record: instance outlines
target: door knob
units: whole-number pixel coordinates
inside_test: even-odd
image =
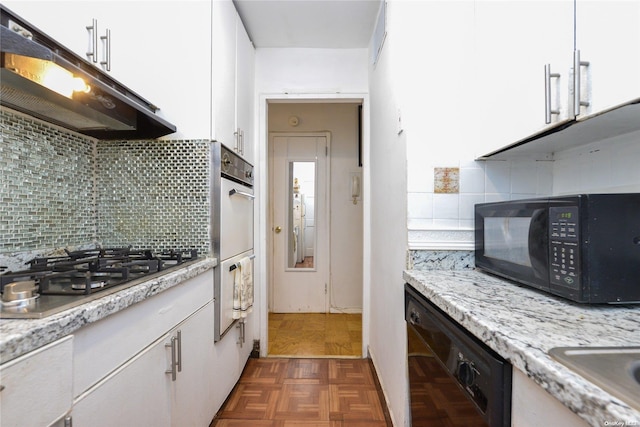
[[[278,233],[279,233],[283,230],[282,229],[280,226],[276,226],[275,228],[275,232]]]

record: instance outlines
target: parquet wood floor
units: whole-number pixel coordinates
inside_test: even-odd
[[[269,313],[268,324],[268,336],[269,340],[268,351],[268,356],[311,357],[351,357],[358,358],[362,357],[362,318],[360,314],[324,313]]]
[[[249,360],[239,381],[212,423],[211,427],[391,427],[390,421],[371,361],[367,359],[323,359],[265,358]]]

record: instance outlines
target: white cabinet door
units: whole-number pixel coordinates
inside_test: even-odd
[[[213,324],[213,303],[209,302],[181,323],[86,392],[77,398],[73,408],[72,417],[74,426],[108,427],[115,426],[192,426],[208,425],[215,414],[212,404],[211,387],[213,383],[210,370],[213,360],[213,338],[210,332]],[[175,369],[175,380],[171,374]]]
[[[171,385],[171,376],[164,372],[169,369],[170,349],[164,346],[170,343],[170,335],[167,334],[133,358],[86,393],[80,396],[73,405],[72,418],[74,427],[106,427],[119,426],[126,427],[151,426],[158,427],[171,425],[171,401],[169,392]]]
[[[1,2],[8,8],[30,24],[86,60],[86,54],[90,48],[89,43],[90,36],[86,27],[92,25],[92,19],[97,17],[93,9],[93,2],[63,1],[36,1],[11,0]]]
[[[70,410],[72,401],[72,337],[68,336],[0,366],[0,426],[5,427],[38,427],[50,425],[64,416]]]
[[[157,115],[176,125],[177,132],[166,137],[173,139],[208,139],[211,135],[211,39],[212,35],[211,16],[212,0],[197,0],[188,2],[103,1],[94,3],[106,5],[100,21],[109,26],[111,31],[111,68],[110,75],[158,107]]]
[[[213,138],[233,150],[236,146],[235,137],[235,90],[236,68],[236,35],[237,13],[231,0],[213,1],[213,59],[212,64],[213,86],[213,104],[214,126]]]
[[[181,364],[181,371],[177,373],[176,381],[171,383],[172,413],[172,426],[208,426],[215,415],[216,410],[211,403],[213,399],[211,387],[215,380],[212,376],[213,354],[213,337],[211,332],[214,324],[213,313],[213,303],[210,302],[175,329],[180,330],[182,359]]]
[[[213,68],[212,72],[213,80],[213,111],[214,121],[212,138],[220,142],[234,151],[253,164],[253,127],[254,55],[255,51],[233,4],[230,0],[221,0],[213,2]]]
[[[609,1],[579,0],[576,3],[576,47],[580,52],[581,60],[589,62],[589,67],[581,67],[582,79],[582,100],[588,101],[590,105],[581,109],[581,114],[595,113],[631,100],[640,96],[640,0],[613,0]]]
[[[568,119],[568,105],[571,80],[569,74],[572,62],[573,38],[573,0],[500,2],[477,0],[475,13],[476,25],[474,38],[475,48],[475,60],[470,72],[475,77],[477,129],[481,130],[479,144],[486,151],[507,145],[545,128],[545,65],[550,64],[551,73],[558,73],[561,77],[551,79],[551,108],[560,112],[552,117],[552,123]]]
[[[254,165],[254,137],[253,126],[254,104],[254,64],[255,50],[242,23],[238,17],[237,29],[236,86],[236,129],[241,131],[242,156],[250,163]]]

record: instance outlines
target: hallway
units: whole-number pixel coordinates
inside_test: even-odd
[[[268,356],[301,357],[323,357],[358,358],[362,357],[362,314],[331,313],[269,313],[268,326],[268,333],[269,345]]]
[[[310,359],[262,358],[264,359],[250,359],[238,383],[212,423],[210,427],[391,427],[388,414],[383,403],[384,399],[370,359]]]

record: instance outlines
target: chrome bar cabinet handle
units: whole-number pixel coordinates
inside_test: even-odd
[[[90,26],[86,26],[86,29],[88,32],[89,37],[88,42],[88,48],[86,54],[87,58],[95,63],[99,62],[98,61],[97,54],[98,46],[97,23],[97,19],[92,19],[92,23]]]
[[[177,365],[176,360],[176,344],[177,338],[174,336],[175,337],[171,337],[171,341],[170,344],[165,344],[165,348],[166,347],[171,349],[171,369],[164,372],[167,374],[171,374],[172,380],[172,381],[176,381],[177,373],[176,369]]]
[[[240,137],[241,149],[241,153],[244,157],[245,153],[245,146],[244,135],[244,131],[241,129],[239,129]]]
[[[546,64],[544,68],[545,76],[545,123],[550,124],[552,119],[552,115],[557,115],[561,112],[557,109],[552,109],[551,102],[551,78],[560,78],[561,75],[558,73],[551,73],[551,68],[550,64]]]
[[[581,101],[581,67],[587,67],[591,64],[586,61],[581,61],[580,56],[580,50],[574,50],[573,65],[574,72],[573,77],[573,99],[574,117],[580,115],[581,106],[588,106],[591,104],[587,101]]]
[[[238,128],[234,133],[234,151],[235,151],[240,154],[241,154],[240,143],[240,129]]]
[[[99,38],[103,41],[104,51],[103,59],[100,63],[106,71],[111,71],[111,34],[110,29],[106,29],[105,35]]]
[[[181,338],[181,330],[178,330],[177,333],[177,371],[180,372],[182,371],[182,352],[181,347],[182,349]]]
[[[238,339],[237,343],[242,349],[244,342],[245,344],[245,324],[243,320],[239,321],[236,327],[239,331]]]

